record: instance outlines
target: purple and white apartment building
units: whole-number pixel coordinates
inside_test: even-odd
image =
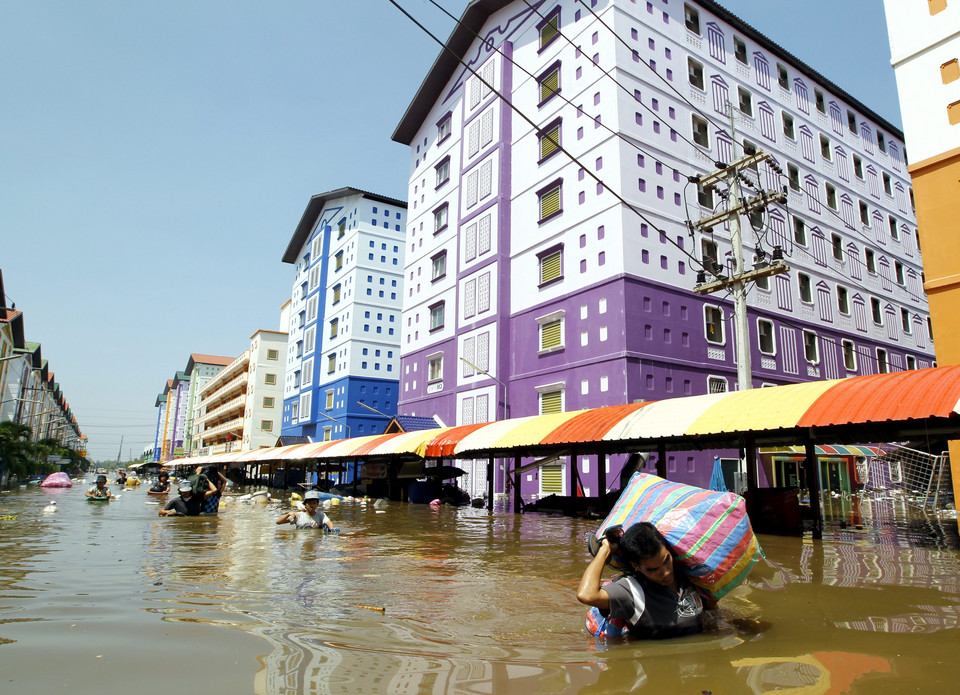
[[[702,259],[712,259],[732,273],[730,230],[725,224],[694,234],[688,224],[726,206],[724,185],[711,196],[688,179],[758,149],[773,156],[744,174],[744,191],[787,190],[787,199],[741,221],[748,265],[760,247],[768,259],[778,245],[790,270],[751,287],[748,304],[754,387],[930,366],[934,358],[902,134],[889,122],[714,2],[673,0],[471,1],[393,134],[411,150],[401,342],[400,413],[439,417],[447,426],[737,389],[731,297],[693,293]],[[597,495],[596,457],[578,456],[523,474],[522,495],[572,494],[570,465],[577,466],[587,495]],[[668,453],[669,478],[707,486],[715,452]],[[461,462],[470,472],[466,485],[483,490],[483,467]],[[608,481],[618,473],[623,457],[606,459]],[[495,491],[503,492],[502,466],[496,467]]]

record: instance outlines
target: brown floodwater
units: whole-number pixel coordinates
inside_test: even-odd
[[[589,558],[584,538],[599,522],[552,516],[401,504],[346,503],[327,511],[343,532],[337,537],[273,524],[287,506],[283,501],[262,505],[231,501],[216,518],[160,518],[142,489],[124,490],[119,501],[85,503],[83,484],[65,490],[16,489],[0,495],[0,682],[4,693],[98,693],[132,687],[145,694],[181,689],[204,693],[473,693],[534,695],[540,693],[854,693],[957,692],[960,687],[960,547],[955,522],[897,522],[893,500],[840,508],[849,522],[829,524],[822,539],[760,536],[768,560],[720,606],[738,625],[690,638],[657,642],[598,643],[584,630],[585,609],[575,601],[576,585]],[[41,513],[50,499],[56,499],[59,513]]]

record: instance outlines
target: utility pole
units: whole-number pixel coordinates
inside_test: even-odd
[[[722,167],[700,179],[697,184],[705,188],[711,187],[718,182],[725,181],[728,188],[727,209],[704,218],[693,224],[694,228],[703,231],[725,222],[729,224],[734,265],[732,277],[727,278],[714,271],[715,280],[707,283],[704,271],[698,272],[698,284],[693,288],[696,293],[704,295],[728,289],[732,291],[734,307],[735,356],[737,365],[738,390],[752,389],[752,372],[749,329],[746,301],[748,284],[762,278],[786,272],[790,269],[782,260],[779,247],[774,248],[772,263],[766,263],[760,248],[752,270],[744,269],[740,215],[763,209],[768,203],[784,201],[786,197],[785,191],[780,192],[764,190],[750,199],[741,198],[739,184],[740,170],[766,160],[771,155],[759,150],[753,154],[743,156],[729,164],[719,163]],[[733,108],[728,101],[731,126],[731,138],[735,135]]]

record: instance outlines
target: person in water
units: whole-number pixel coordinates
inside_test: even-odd
[[[163,509],[159,511],[159,516],[199,516],[202,510],[202,506],[205,498],[213,494],[213,490],[208,490],[205,494],[201,495],[194,494],[194,487],[192,483],[187,480],[181,480],[178,487],[179,496],[169,501]]]
[[[86,493],[86,498],[111,498],[111,491],[106,487],[107,477],[101,474],[97,476],[95,486],[90,488]]]
[[[199,467],[196,470],[195,476],[191,476],[190,480],[194,482],[194,491],[197,492],[199,487],[205,493],[209,490],[212,485],[214,492],[205,498],[202,510],[202,514],[215,514],[218,512],[220,500],[228,482],[226,477],[220,472],[218,467],[214,463],[203,468]]]
[[[297,529],[316,528],[326,527],[329,532],[339,533],[339,528],[334,527],[332,522],[320,508],[320,496],[318,491],[310,490],[305,493],[303,502],[305,511],[293,511],[285,514],[277,519],[276,524],[290,523],[295,525]]]
[[[116,484],[121,485],[125,484],[127,480],[127,476],[124,469],[118,469],[118,476],[115,482]]]
[[[612,545],[609,537],[602,540],[595,556],[584,572],[577,593],[578,601],[592,607],[588,615],[588,625],[595,634],[617,634],[617,625],[625,626],[631,636],[649,639],[669,638],[699,633],[704,629],[704,610],[716,608],[716,602],[699,594],[684,574],[675,571],[673,557],[664,538],[653,524],[642,522],[628,528]],[[601,585],[602,570],[614,553],[628,561],[630,571],[609,583]],[[608,630],[608,623],[615,628]]]
[[[157,493],[165,493],[170,491],[169,473],[165,471],[161,471],[158,475],[158,482],[150,488],[148,492]]]

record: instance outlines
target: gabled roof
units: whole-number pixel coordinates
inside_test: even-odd
[[[317,218],[322,211],[327,201],[352,196],[359,195],[365,198],[398,207],[407,208],[407,202],[350,187],[344,187],[312,196],[282,257],[282,261],[286,263],[295,264],[304,244],[309,238],[312,231],[316,224]]]
[[[450,80],[461,66],[460,59],[464,58],[487,20],[491,15],[510,4],[513,0],[474,0],[469,3],[457,25],[453,30],[392,135],[394,141],[409,146]],[[727,10],[712,0],[695,0],[698,4],[732,26],[736,30],[770,52],[781,57],[795,69],[821,85],[885,129],[899,139],[903,140],[902,132],[834,83]],[[523,5],[518,2],[517,7],[523,9]]]
[[[224,367],[230,364],[236,357],[230,357],[210,355],[198,353],[191,353],[184,372],[187,376],[191,375],[195,365],[200,364],[206,364]]]
[[[310,438],[306,436],[294,435],[282,435],[279,436],[275,445],[277,447],[288,446],[290,445],[310,443]]]
[[[388,424],[383,433],[407,432],[420,431],[439,428],[440,424],[432,417],[396,415]]]

